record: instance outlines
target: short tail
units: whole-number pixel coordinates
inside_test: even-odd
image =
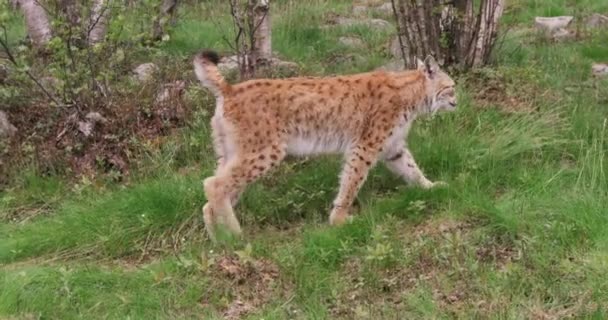
[[[221,97],[231,90],[231,86],[225,80],[218,70],[217,65],[219,62],[219,57],[216,52],[208,50],[204,50],[195,56],[193,63],[196,76],[202,84],[205,87],[211,90],[217,98]]]

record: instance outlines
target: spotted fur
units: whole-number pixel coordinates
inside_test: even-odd
[[[256,79],[233,85],[227,83],[217,69],[217,55],[206,51],[194,57],[194,67],[197,79],[216,96],[216,108],[212,121],[214,148],[218,158],[216,173],[204,181],[204,189],[208,201],[203,210],[206,227],[213,238],[216,224],[225,225],[232,233],[240,234],[241,228],[232,208],[246,186],[279,165],[287,154],[304,155],[335,153],[345,154],[345,162],[340,179],[340,188],[330,215],[330,224],[342,224],[349,216],[349,210],[370,169],[379,161],[384,162],[390,170],[408,182],[429,188],[437,184],[427,179],[416,164],[404,141],[412,122],[420,114],[456,109],[456,99],[453,80],[443,72],[431,56],[424,62],[419,61],[417,70],[398,72],[374,72],[343,76],[320,78]]]

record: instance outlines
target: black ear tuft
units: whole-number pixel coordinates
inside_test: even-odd
[[[216,65],[219,63],[220,59],[220,58],[217,52],[211,50],[205,49],[204,51],[203,49],[199,55],[199,56],[208,61]]]

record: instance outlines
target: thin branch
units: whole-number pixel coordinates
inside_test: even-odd
[[[0,44],[7,55],[8,59],[12,64],[18,68],[20,67],[14,56],[12,54],[8,45],[7,31],[5,26],[1,26],[2,29],[5,35],[5,39],[0,39]],[[63,105],[57,101],[44,87],[28,70],[23,70],[26,74],[45,94],[48,98],[52,100],[57,106]]]

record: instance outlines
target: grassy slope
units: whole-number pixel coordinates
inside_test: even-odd
[[[383,168],[374,169],[359,198],[360,212],[355,222],[340,229],[326,226],[327,213],[336,188],[339,161],[334,157],[286,163],[281,169],[250,188],[238,208],[249,246],[214,247],[204,238],[199,210],[204,200],[199,182],[212,170],[210,158],[200,163],[186,162],[188,170],[178,169],[170,146],[156,156],[157,172],[136,179],[130,185],[99,188],[84,182],[71,189],[57,179],[28,175],[13,189],[0,195],[0,316],[41,316],[45,318],[113,318],[220,317],[225,310],[233,310],[235,298],[255,307],[250,318],[380,318],[494,317],[507,318],[568,316],[605,318],[608,311],[608,257],[607,172],[607,85],[589,79],[589,63],[608,59],[608,34],[596,34],[583,41],[564,44],[543,43],[532,37],[510,37],[496,54],[500,67],[470,76],[492,78],[498,74],[505,85],[506,99],[482,108],[473,88],[460,87],[461,103],[459,112],[418,121],[409,139],[411,149],[430,178],[449,182],[448,189],[428,191],[405,187]],[[344,30],[321,30],[324,11],[346,12],[350,6],[344,1],[328,4],[323,1],[281,1],[281,15],[275,18],[274,47],[283,57],[300,62],[308,74],[346,73],[372,69],[386,60],[379,48],[390,36],[359,28]],[[214,24],[197,18],[202,12],[194,10],[181,21],[164,51],[184,56],[201,47],[224,47]],[[533,16],[597,11],[607,13],[608,6],[589,0],[575,8],[566,1],[513,1],[505,20],[528,26]],[[334,44],[341,34],[360,34],[369,47],[353,51]],[[532,113],[501,113],[502,104],[513,105],[512,98],[539,110]],[[255,279],[265,271],[260,262],[278,266],[270,284]],[[224,259],[235,256],[237,269],[248,274],[243,280],[227,271],[232,265]],[[16,223],[12,217],[38,210],[44,213]],[[206,125],[199,125],[195,132],[176,139],[206,136]],[[352,54],[353,59],[335,60],[346,54]]]

